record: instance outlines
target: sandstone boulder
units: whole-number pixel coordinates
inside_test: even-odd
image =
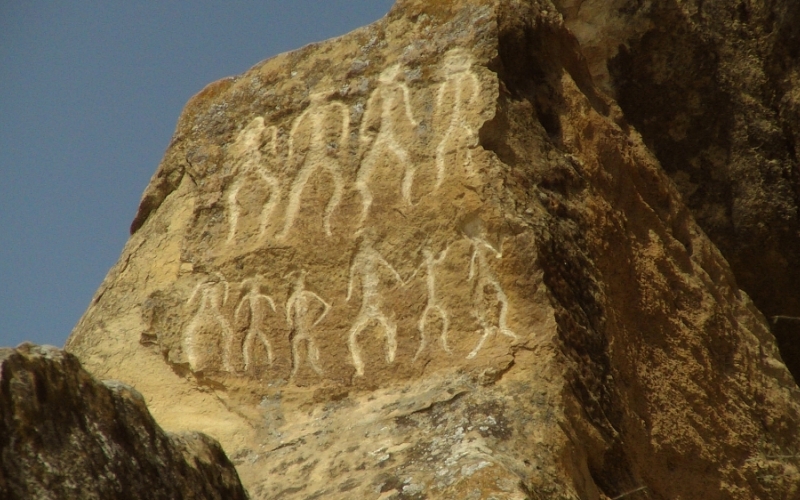
[[[217,442],[201,433],[167,434],[153,420],[140,394],[130,386],[114,381],[99,382],[84,371],[76,357],[53,347],[23,344],[16,349],[0,348],[0,498],[7,499],[204,499],[248,499],[232,465]]]
[[[166,154],[145,193],[127,245],[66,344],[94,374],[128,382],[144,394],[158,421],[168,429],[199,429],[219,439],[254,498],[707,498],[712,499],[799,498],[800,392],[780,357],[766,319],[739,286],[727,262],[697,223],[678,188],[601,79],[557,7],[547,0],[401,0],[384,19],[350,34],[262,62],[243,75],[213,83],[188,102]]]

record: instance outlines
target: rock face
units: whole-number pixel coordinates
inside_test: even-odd
[[[247,499],[246,494],[232,465],[217,442],[198,432],[170,436],[160,429],[148,412],[142,397],[136,390],[117,381],[98,382],[83,370],[76,357],[52,347],[23,344],[17,349],[0,349],[0,497],[7,499],[139,499]]]
[[[126,247],[66,345],[93,373],[130,382],[145,395],[158,421],[168,429],[199,429],[219,439],[254,498],[712,498],[716,499],[799,498],[800,392],[780,356],[768,322],[739,286],[730,266],[696,221],[651,138],[613,97],[630,67],[613,47],[652,28],[646,15],[599,30],[606,46],[576,28],[582,9],[612,9],[595,2],[559,6],[546,1],[400,0],[385,19],[350,34],[265,61],[243,75],[213,83],[188,103],[163,161],[145,193]]]
[[[800,171],[797,160],[800,149],[800,17],[800,3],[777,0],[735,2],[720,0],[654,1],[579,2],[564,0],[556,2],[568,25],[580,41],[596,82],[604,82],[607,91],[615,96],[627,120],[635,127],[675,184],[699,224],[725,255],[741,286],[767,316],[800,317],[800,215]],[[786,360],[796,379],[800,377],[800,359],[795,351],[800,328],[786,329],[786,324],[773,328]]]

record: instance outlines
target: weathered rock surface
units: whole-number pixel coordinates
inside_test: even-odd
[[[217,442],[200,433],[170,435],[161,430],[150,415],[142,397],[135,389],[115,381],[99,382],[84,370],[75,356],[52,347],[23,344],[16,349],[0,348],[0,498],[7,499],[246,499],[247,495],[239,481],[236,471]]]
[[[800,317],[800,201],[800,168],[797,163],[800,140],[800,3],[780,0],[740,1],[715,0],[659,1],[618,0],[614,2],[559,0],[556,4],[581,43],[594,76],[618,102],[626,118],[638,131],[673,181],[701,227],[722,251],[741,286],[767,316]],[[782,353],[796,378],[800,378],[800,358],[794,353],[800,337],[800,327],[788,330],[784,327],[772,329],[781,342]]]
[[[779,354],[767,320],[739,287],[727,261],[697,223],[678,188],[627,111],[615,101],[614,44],[591,46],[550,1],[401,0],[383,20],[350,34],[265,61],[243,75],[211,84],[187,104],[167,153],[144,196],[128,244],[66,345],[93,373],[126,381],[142,391],[159,422],[168,429],[199,429],[219,439],[254,498],[693,498],[718,499],[799,498],[800,393]],[[651,28],[646,17],[605,30],[620,40]]]

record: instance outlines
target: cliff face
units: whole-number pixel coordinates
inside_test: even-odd
[[[737,277],[691,213],[698,210],[658,145],[664,127],[651,133],[622,92],[624,75],[646,70],[633,55],[659,18],[646,9],[610,9],[614,22],[585,21],[601,4],[554,5],[548,1],[400,1],[385,19],[350,34],[265,61],[243,75],[212,84],[188,103],[165,157],[145,193],[126,248],[66,345],[93,373],[126,381],[144,393],[159,423],[170,429],[199,429],[221,440],[254,498],[618,498],[800,498],[798,469],[800,393],[782,361],[763,314],[737,286]]]
[[[618,101],[627,121],[635,127],[673,181],[699,224],[726,257],[742,289],[748,293],[762,312],[771,318],[785,359],[796,378],[800,376],[800,352],[796,350],[800,324],[794,318],[800,317],[800,233],[798,153],[800,142],[800,3],[779,1],[664,1],[573,2],[566,0],[556,3],[587,54],[592,73]]]
[[[106,499],[110,498],[195,499],[247,499],[234,468],[217,442],[200,433],[170,435],[161,430],[150,415],[140,394],[129,386],[113,381],[99,382],[86,372],[74,356],[54,348],[22,344],[18,349],[0,349],[0,496],[5,499]]]

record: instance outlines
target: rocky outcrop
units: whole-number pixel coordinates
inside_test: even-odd
[[[217,442],[200,433],[170,435],[161,430],[150,415],[141,394],[129,386],[115,381],[98,382],[84,371],[76,357],[52,347],[23,344],[16,349],[0,349],[0,497],[7,499],[140,499],[243,499],[247,498],[234,468]]]
[[[164,159],[145,194],[127,246],[66,345],[98,376],[122,379],[146,394],[159,423],[170,429],[197,428],[221,440],[254,498],[657,498],[800,498],[798,469],[800,392],[781,360],[768,322],[739,286],[727,262],[700,226],[648,141],[614,98],[615,69],[604,64],[620,54],[572,35],[570,13],[547,1],[400,0],[385,19],[345,36],[262,62],[243,75],[212,84],[188,103]],[[608,29],[607,33],[650,29],[645,20]]]
[[[606,90],[616,97],[627,121],[635,127],[675,184],[700,225],[727,258],[739,284],[767,316],[800,317],[800,215],[800,45],[800,3],[777,0],[732,2],[720,0],[660,1],[573,2],[562,0],[556,2],[566,21],[580,41],[597,81],[606,82]],[[774,328],[786,360],[796,378],[800,376],[800,359],[795,352],[800,329]]]

